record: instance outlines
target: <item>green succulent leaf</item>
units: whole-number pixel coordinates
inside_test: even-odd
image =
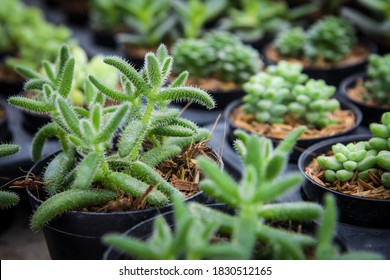
[[[15,193],[6,191],[0,191],[0,209],[6,209],[16,205],[19,201],[20,200],[19,196]]]
[[[82,189],[84,190],[89,188],[92,184],[95,178],[95,177],[99,170],[103,157],[101,153],[99,152],[95,152],[88,154],[78,165],[76,169],[76,176],[74,184],[74,187],[78,189]]]
[[[213,99],[204,91],[200,89],[192,87],[186,87],[184,86],[179,88],[179,87],[164,89],[160,90],[158,97],[158,101],[183,101],[181,100],[193,101],[200,104],[204,106],[208,109],[211,109],[215,107],[215,103]]]

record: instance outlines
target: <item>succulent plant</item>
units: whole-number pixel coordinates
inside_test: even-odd
[[[175,200],[174,206],[176,223],[174,233],[161,216],[156,221],[154,231],[150,238],[144,242],[133,237],[111,234],[104,237],[106,243],[122,250],[134,257],[145,259],[250,259],[254,258],[289,259],[303,259],[307,257],[304,252],[308,247],[315,248],[315,258],[322,259],[352,258],[358,256],[362,258],[378,258],[374,254],[358,253],[342,255],[332,241],[336,214],[334,200],[330,197],[326,197],[325,201],[326,207],[325,211],[319,204],[307,202],[275,202],[283,193],[299,184],[302,178],[299,174],[291,174],[281,179],[281,173],[286,165],[289,151],[305,128],[300,126],[288,136],[274,150],[270,139],[247,134],[241,131],[236,131],[236,136],[240,139],[235,142],[235,147],[242,159],[244,166],[243,172],[244,176],[239,182],[235,182],[228,174],[222,171],[211,161],[205,158],[199,158],[199,163],[206,177],[201,183],[202,190],[215,199],[231,207],[233,214],[224,213],[208,206],[190,202],[187,207],[179,200]],[[310,221],[322,217],[322,222],[315,237],[308,234],[296,233],[280,227],[274,227],[271,221]],[[262,243],[262,250],[255,250],[258,243]],[[223,237],[218,241],[218,235]]]
[[[0,190],[0,209],[5,209],[11,207],[15,205],[19,202],[19,197],[16,193],[7,191]],[[18,152],[20,148],[16,145],[10,144],[0,144],[0,158],[14,154]]]
[[[156,53],[148,53],[145,58],[145,67],[138,71],[120,57],[106,57],[104,62],[120,71],[121,90],[108,87],[92,75],[85,82],[85,94],[88,101],[87,108],[70,104],[69,97],[74,79],[74,69],[75,61],[67,45],[61,48],[55,68],[45,67],[49,80],[34,71],[22,70],[32,78],[26,84],[26,88],[34,90],[43,90],[39,100],[33,100],[23,97],[14,96],[9,98],[9,103],[26,110],[49,114],[53,120],[37,131],[32,144],[32,155],[35,160],[40,159],[46,139],[50,137],[57,137],[61,143],[62,149],[48,165],[43,176],[44,188],[49,197],[39,207],[32,217],[31,226],[33,230],[41,229],[45,223],[65,211],[107,202],[116,198],[122,192],[137,198],[145,196],[145,200],[151,205],[166,205],[175,195],[180,195],[179,191],[161,177],[154,169],[159,163],[180,153],[184,147],[209,137],[209,132],[200,129],[190,121],[180,118],[178,109],[166,108],[171,101],[181,99],[195,101],[211,109],[214,105],[212,98],[205,92],[197,88],[182,86],[189,73],[183,72],[168,88],[164,86],[172,68],[173,59],[169,55],[165,46],[161,45]],[[118,105],[104,107],[106,97],[118,101]],[[144,142],[150,143],[150,148],[144,149]],[[147,102],[143,109],[142,105],[143,99]],[[103,188],[95,188],[97,182]],[[155,187],[150,190],[150,184]]]
[[[243,97],[244,104],[243,108],[246,113],[255,115],[257,121],[264,123],[283,123],[285,115],[289,113],[296,115],[304,121],[308,126],[313,127],[322,128],[337,121],[330,116],[331,111],[332,112],[340,108],[338,100],[329,98],[335,93],[335,87],[326,85],[323,80],[315,80],[311,79],[307,80],[307,76],[301,73],[303,67],[298,64],[292,64],[285,61],[281,61],[276,65],[268,66],[265,72],[258,73],[250,78],[248,82],[243,85],[247,95]]]
[[[206,24],[211,20],[215,19],[218,16],[225,10],[228,1],[224,0],[189,0],[185,1],[181,0],[173,0],[171,3],[177,14],[181,25],[184,38],[195,38],[199,37],[202,33]]]
[[[364,180],[368,180],[370,173],[381,175],[381,180],[384,186],[390,187],[390,159],[390,113],[386,113],[382,114],[381,123],[370,123],[370,130],[373,136],[366,141],[362,141],[355,143],[349,143],[345,145],[338,143],[332,146],[333,156],[328,156],[322,155],[316,158],[321,169],[325,170],[325,179],[329,182],[333,182],[337,180],[344,182],[349,180],[355,175]]]
[[[369,80],[364,83],[365,92],[363,98],[365,100],[372,100],[381,105],[390,105],[390,81],[388,77],[390,76],[390,54],[382,56],[375,54],[369,56],[369,61],[367,71],[367,75]]]
[[[306,32],[299,28],[292,29],[283,31],[278,35],[274,41],[275,48],[281,55],[289,57],[295,57],[308,59],[313,63],[315,63],[322,60],[329,63],[336,63],[350,52],[357,39],[353,28],[348,22],[341,18],[333,16],[327,16],[325,17],[308,28]]]
[[[223,32],[212,32],[207,34],[202,39],[183,39],[179,40],[173,45],[172,52],[175,62],[174,72],[178,73],[185,69],[189,69],[190,74],[197,77],[213,77],[225,81],[231,81],[239,84],[245,81],[252,75],[259,71],[262,65],[258,52],[250,46],[245,45],[236,37],[231,34]]]

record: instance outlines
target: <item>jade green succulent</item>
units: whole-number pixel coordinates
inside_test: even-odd
[[[325,170],[325,179],[329,182],[333,182],[337,180],[344,182],[349,180],[356,174],[358,178],[365,180],[369,180],[369,173],[377,174],[381,175],[381,181],[385,187],[390,187],[390,113],[386,113],[382,114],[381,123],[370,123],[370,130],[373,136],[366,141],[362,141],[355,143],[349,143],[345,145],[338,143],[332,146],[333,156],[328,156],[322,155],[316,158],[321,169]]]
[[[244,44],[236,37],[231,34],[223,32],[213,32],[205,34],[202,39],[183,39],[179,40],[173,45],[172,54],[175,60],[174,72],[178,73],[186,69],[195,77],[213,77],[223,81],[231,81],[240,84],[247,80],[252,75],[260,71],[262,64],[259,54],[254,48]]]
[[[15,205],[19,202],[19,197],[16,193],[8,191],[0,190],[0,209],[5,209],[11,207]],[[0,144],[0,158],[2,157],[9,156],[18,152],[20,148],[16,145],[10,144]]]
[[[148,240],[144,241],[134,237],[115,234],[106,235],[104,239],[105,243],[120,249],[135,258],[148,259],[260,259],[264,258],[275,259],[304,259],[309,257],[304,252],[309,248],[314,248],[316,259],[376,258],[380,256],[368,253],[359,253],[355,252],[342,254],[333,243],[333,235],[336,215],[334,200],[329,196],[325,198],[326,210],[318,204],[309,202],[274,202],[286,191],[299,185],[302,179],[300,175],[295,173],[282,177],[281,173],[286,165],[289,151],[305,128],[301,127],[293,131],[278,147],[274,149],[270,140],[266,138],[247,134],[241,131],[236,131],[237,140],[235,146],[244,164],[242,179],[238,182],[234,181],[230,176],[211,161],[203,157],[199,158],[199,163],[206,177],[201,183],[202,190],[210,196],[232,208],[233,214],[223,213],[211,207],[191,202],[186,207],[181,200],[176,199],[174,205],[175,225],[174,232],[161,216],[156,221],[154,231]],[[272,221],[312,221],[322,217],[322,222],[318,229],[315,237],[309,234],[295,232],[281,227],[273,226]]]
[[[285,61],[281,61],[276,65],[267,66],[266,71],[257,74],[251,77],[248,82],[244,84],[244,89],[247,94],[243,98],[244,103],[243,108],[246,113],[255,115],[257,121],[264,123],[283,123],[285,115],[290,113],[296,115],[306,123],[309,127],[322,128],[337,122],[337,120],[331,117],[330,113],[340,108],[339,102],[335,99],[331,98],[335,91],[335,87],[326,85],[323,80],[308,79],[307,75],[301,73],[303,67],[299,64],[293,64]]]
[[[180,154],[183,148],[194,142],[209,139],[210,133],[206,130],[199,129],[192,121],[180,118],[178,110],[167,107],[172,100],[187,100],[197,102],[209,108],[214,108],[214,102],[210,96],[201,89],[183,86],[188,74],[184,72],[166,88],[165,84],[172,68],[173,61],[165,46],[161,45],[156,53],[148,53],[145,58],[145,66],[138,71],[124,60],[118,57],[105,57],[104,62],[112,67],[112,72],[120,71],[121,89],[111,88],[92,75],[85,82],[85,94],[88,102],[86,108],[74,105],[70,101],[70,93],[74,82],[75,60],[67,46],[61,48],[57,62],[53,68],[44,63],[47,78],[34,71],[20,68],[32,78],[26,83],[25,88],[42,91],[38,100],[15,96],[9,98],[9,103],[26,110],[49,114],[52,120],[37,132],[32,143],[32,155],[34,160],[39,160],[46,140],[50,137],[57,137],[63,149],[50,162],[46,168],[43,177],[47,198],[38,208],[31,219],[31,228],[38,231],[50,220],[66,211],[98,204],[103,204],[115,199],[123,193],[139,199],[145,195],[146,202],[151,205],[164,205],[170,202],[173,196],[182,194],[155,171],[154,167],[163,161]],[[106,98],[114,100],[119,105],[104,106]],[[149,143],[149,149],[144,147],[143,143]],[[143,99],[147,103],[142,107]],[[151,184],[154,188],[149,190]]]
[[[275,49],[283,56],[308,59],[313,63],[322,60],[329,63],[335,63],[346,56],[352,49],[357,40],[355,32],[351,24],[341,18],[333,16],[326,16],[311,26],[305,31],[299,28],[290,29],[278,34],[274,42]]]
[[[364,83],[365,93],[363,97],[364,100],[371,100],[382,106],[390,106],[390,78],[389,80],[390,72],[390,54],[382,56],[375,54],[370,55],[367,70],[367,74],[368,80]]]

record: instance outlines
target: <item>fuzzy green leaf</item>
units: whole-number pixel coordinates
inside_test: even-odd
[[[65,123],[69,131],[80,137],[83,135],[81,135],[80,126],[80,122],[78,117],[76,113],[68,102],[68,101],[58,97],[57,102],[57,108],[60,113],[61,113],[62,117],[62,119]]]
[[[189,74],[189,72],[187,71],[182,71],[171,84],[170,87],[173,88],[184,86],[187,81]]]
[[[21,65],[16,65],[14,68],[14,70],[22,76],[26,78],[27,79],[42,79],[43,77],[41,74],[34,70],[28,67]]]
[[[54,74],[52,66],[50,62],[46,60],[43,60],[42,63],[42,65],[45,71],[47,77],[49,78],[50,82],[54,84],[56,82],[56,78]]]
[[[160,44],[157,50],[156,55],[157,58],[160,63],[164,63],[162,62],[167,58],[169,54],[168,55],[168,50],[166,46],[164,44]]]
[[[95,130],[98,131],[101,125],[102,121],[102,115],[103,111],[101,106],[98,104],[96,104],[93,108],[91,114],[91,118],[92,124]]]
[[[120,126],[126,115],[128,110],[129,110],[129,106],[128,104],[124,104],[120,106],[119,106],[113,114],[109,121],[106,124],[102,130],[98,135],[95,140],[95,142],[107,142],[112,136],[120,127]]]
[[[143,196],[148,189],[149,185],[131,176],[124,173],[114,172],[107,177],[108,184],[109,183],[111,188],[116,189],[120,189],[126,193],[138,198]],[[161,192],[155,188],[146,196],[146,201],[152,205],[161,206],[165,205],[169,203],[169,199]]]
[[[117,193],[112,191],[106,190],[84,190],[72,189],[65,191],[61,192],[49,198],[40,205],[36,210],[32,217],[30,226],[33,231],[37,231],[42,229],[44,225],[57,216],[67,211],[74,210],[84,207],[95,205],[100,205],[108,202],[116,197]]]
[[[0,191],[0,209],[6,209],[15,205],[19,202],[19,197],[16,193],[5,191]]]
[[[195,143],[203,141],[207,141],[211,139],[211,133],[209,130],[202,128],[198,130],[197,134],[191,137],[186,137],[172,138],[167,141],[167,144],[176,145],[182,148],[189,146],[194,143]]]
[[[179,125],[167,125],[169,126],[164,126],[158,127],[152,130],[151,133],[155,135],[165,136],[176,137],[189,137],[194,135],[194,131],[185,127],[183,127]]]
[[[173,157],[181,153],[181,148],[175,145],[162,145],[164,146],[159,146],[152,149],[146,152],[140,159],[140,161],[150,166],[154,167],[161,163],[163,161]]]
[[[57,135],[57,125],[52,122],[45,125],[37,131],[33,139],[31,146],[31,151],[33,160],[37,161],[41,158],[43,149],[45,142],[48,138],[53,137]]]
[[[108,234],[103,237],[103,242],[107,245],[112,246],[132,256],[136,256],[141,259],[157,259],[161,258],[160,254],[154,250],[153,251],[154,247],[152,247],[147,243],[144,242],[137,239],[126,236],[122,236],[117,234]]]
[[[9,156],[16,153],[20,150],[20,147],[16,145],[12,144],[0,144],[0,158],[5,156]]]
[[[183,194],[164,179],[150,166],[140,161],[135,161],[131,166],[130,170],[129,170],[131,175],[144,182],[157,186],[157,190],[161,191],[164,194],[170,199],[171,199],[176,195],[183,198]]]
[[[287,203],[282,203],[263,205],[259,210],[258,215],[263,218],[275,220],[313,220],[321,217],[323,212],[323,208],[318,204],[306,202],[289,202]]]
[[[215,107],[215,103],[211,96],[206,92],[200,89],[193,87],[186,87],[182,86],[184,87],[179,87],[164,89],[161,90],[158,96],[158,101],[183,101],[183,100],[196,102],[204,106],[208,109],[212,109]]]
[[[74,75],[75,62],[75,58],[70,58],[66,63],[62,72],[60,78],[57,82],[57,89],[59,93],[62,97],[67,98],[71,92]]]
[[[89,80],[97,89],[103,93],[108,97],[114,100],[121,101],[119,102],[130,101],[131,99],[132,98],[128,96],[119,91],[111,89],[99,81],[94,77],[93,76],[89,76]]]
[[[155,128],[157,127],[166,125],[171,124],[176,120],[180,113],[177,109],[168,109],[163,111],[159,110],[153,111],[151,117],[149,124],[150,122],[150,127]]]
[[[102,160],[102,156],[100,152],[94,152],[89,154],[78,164],[78,165],[76,169],[76,177],[74,185],[76,189],[84,189],[84,190],[90,187],[91,186],[98,171]]]
[[[155,89],[159,88],[161,86],[162,80],[159,62],[156,57],[153,53],[147,53],[145,57],[145,67],[148,80],[151,86]]]
[[[24,97],[18,96],[13,96],[8,99],[9,104],[24,109],[28,111],[32,111],[38,113],[49,113],[52,109],[53,111],[53,106],[49,103],[47,102],[39,101]]]
[[[71,53],[69,48],[67,45],[63,45],[60,49],[57,62],[57,71],[56,75],[58,78],[61,74],[66,64],[66,63],[71,56]]]
[[[137,153],[141,147],[140,146],[147,131],[146,126],[143,122],[139,121],[135,120],[137,121],[130,122],[122,133],[120,141],[118,146],[119,154],[122,158],[130,154],[135,149],[137,149]]]

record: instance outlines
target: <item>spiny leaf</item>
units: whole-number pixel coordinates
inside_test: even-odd
[[[19,197],[16,193],[5,191],[0,191],[0,209],[6,209],[15,205],[19,202]]]
[[[123,102],[126,101],[130,101],[131,99],[132,98],[128,96],[119,91],[118,91],[111,89],[99,81],[94,77],[93,76],[89,76],[89,80],[97,89],[103,93],[108,97],[115,100]]]
[[[46,60],[43,60],[42,63],[42,65],[48,78],[49,78],[50,82],[54,84],[56,82],[56,78],[54,74],[52,66],[50,62]]]
[[[173,63],[173,59],[172,57],[168,57],[163,61],[161,71],[162,80],[164,83],[169,76],[172,70]]]
[[[92,143],[96,134],[96,133],[90,121],[86,119],[82,119],[80,122],[80,124],[81,134],[83,135],[83,139],[87,140],[86,142]]]
[[[317,238],[318,242],[316,248],[316,259],[327,259],[332,256],[327,255],[331,252],[333,245],[332,247],[333,233],[335,228],[336,212],[336,207],[334,198],[328,194],[324,197],[326,208],[325,206],[325,211],[323,216],[322,221],[317,231]]]
[[[156,53],[156,57],[157,57],[160,63],[163,63],[164,61],[168,56],[168,51],[167,47],[163,44],[160,44],[158,48]]]
[[[81,137],[80,124],[79,118],[78,117],[76,113],[68,102],[68,101],[58,97],[57,102],[57,107],[62,116],[62,119],[65,123],[68,129],[68,131],[70,131],[76,135],[77,136]]]
[[[161,163],[163,161],[173,157],[181,153],[181,148],[177,146],[173,145],[162,145],[164,146],[159,146],[152,149],[146,152],[140,159],[142,162],[150,166],[154,167]]]
[[[184,86],[184,85],[187,81],[189,74],[189,72],[188,71],[184,71],[180,73],[172,83],[171,82],[170,88],[174,88]]]
[[[114,172],[107,177],[107,183],[109,183],[111,188],[115,189],[119,189],[137,198],[143,196],[149,187],[147,184],[131,176],[124,173]],[[153,189],[146,198],[146,201],[152,205],[161,206],[165,205],[169,203],[169,199],[162,193],[156,189]]]
[[[66,176],[74,161],[74,153],[72,152],[67,153],[61,152],[55,156],[53,160],[48,164],[45,170],[43,178],[44,178],[44,187],[47,192],[50,196],[55,194],[62,190],[64,181]]]
[[[184,137],[168,139],[170,140],[166,142],[173,145],[176,145],[182,148],[186,147],[194,143],[196,143],[202,141],[207,141],[211,139],[211,133],[209,130],[203,128],[199,129],[197,134],[191,137]]]
[[[102,160],[102,156],[100,152],[95,152],[88,154],[78,165],[76,169],[76,178],[74,184],[75,188],[80,189],[86,189],[90,187],[99,169]]]
[[[39,101],[24,97],[18,96],[13,96],[8,99],[9,104],[24,109],[28,111],[31,111],[39,113],[49,113],[52,109],[53,111],[53,107],[50,103],[46,102]]]
[[[145,67],[148,80],[151,86],[155,89],[159,88],[160,87],[162,82],[159,62],[153,53],[147,53],[145,57]]]
[[[150,123],[150,127],[155,128],[159,126],[163,126],[169,124],[170,124],[179,116],[180,112],[176,109],[174,109],[170,108],[162,111],[160,110],[153,111],[151,116]]]
[[[117,193],[112,191],[106,190],[87,190],[71,189],[59,193],[49,198],[40,205],[36,210],[32,217],[30,226],[33,231],[37,231],[43,228],[43,226],[55,217],[67,211],[71,210],[75,210],[84,207],[95,205],[100,205],[108,202],[116,197]]]
[[[271,181],[277,178],[281,173],[285,167],[288,158],[286,154],[284,153],[278,152],[274,152],[271,158],[267,164],[266,169],[265,176],[266,180]]]
[[[42,79],[43,77],[41,74],[34,70],[28,67],[21,65],[16,65],[14,68],[15,71],[24,77],[28,79],[32,79],[36,78],[38,79]]]
[[[124,75],[135,85],[137,89],[142,91],[144,90],[148,90],[148,87],[146,83],[142,78],[135,68],[133,67],[128,63],[122,59],[118,57],[109,57],[104,59],[104,62],[115,67],[116,68]]]
[[[12,144],[0,144],[0,157],[8,156],[17,153],[19,151],[20,147],[16,145]]]
[[[58,56],[57,67],[57,71],[56,76],[59,77],[63,70],[66,64],[66,63],[71,56],[71,53],[69,48],[67,45],[63,45],[62,47],[61,45],[60,51]]]
[[[25,91],[38,90],[42,90],[43,86],[48,82],[40,78],[34,78],[29,80],[24,84],[24,87],[23,87]]]
[[[146,132],[147,132],[146,126],[143,122],[137,120],[130,122],[122,133],[120,141],[118,146],[119,156],[124,157],[128,155],[135,149],[139,150]]]
[[[170,199],[176,195],[182,197],[183,197],[183,194],[164,179],[151,167],[140,161],[135,161],[131,166],[129,171],[131,175],[146,183],[156,185],[157,189],[166,195]]]
[[[170,87],[172,88],[162,89],[158,96],[158,101],[180,101],[184,100],[191,101],[198,103],[204,106],[208,109],[213,109],[215,106],[215,102],[208,93],[200,89],[192,87],[184,87],[174,88]]]
[[[92,124],[95,130],[98,131],[102,122],[102,115],[103,111],[101,106],[99,105],[101,104],[96,104],[93,108],[91,114],[91,118]]]
[[[101,142],[105,142],[109,140],[115,132],[119,129],[121,124],[125,117],[129,109],[129,105],[128,104],[124,104],[120,106],[119,106],[105,126],[95,139],[96,143]]]
[[[36,161],[40,159],[42,155],[43,147],[47,138],[53,137],[57,135],[57,127],[55,123],[51,122],[45,125],[37,131],[33,139],[31,146],[31,151],[33,160]]]
[[[318,204],[306,202],[289,202],[285,203],[279,203],[264,205],[260,208],[258,213],[260,217],[268,219],[277,220],[313,220],[319,218],[323,212],[323,208]]]
[[[71,92],[74,75],[74,72],[75,62],[74,58],[70,58],[66,63],[64,68],[61,74],[60,78],[57,82],[57,90],[62,97],[67,98]]]
[[[275,152],[281,152],[285,154],[289,153],[294,146],[298,139],[301,135],[306,129],[306,127],[304,126],[300,126],[295,129],[279,144],[275,150]]]
[[[189,137],[193,135],[194,135],[194,131],[185,127],[183,127],[179,125],[169,125],[165,126],[157,127],[150,132],[155,135],[167,136],[174,137]]]

